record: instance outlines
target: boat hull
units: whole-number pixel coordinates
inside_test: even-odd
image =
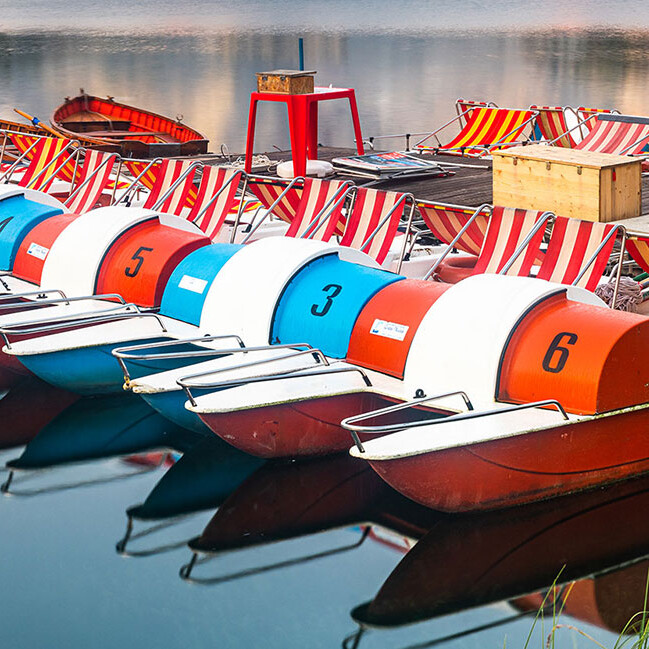
[[[289,402],[244,410],[213,413],[198,413],[202,420],[212,431],[234,446],[250,454],[266,458],[283,458],[331,454],[348,450],[353,443],[350,433],[339,425],[341,420],[351,415],[394,405],[394,401],[373,393],[357,392]],[[372,434],[359,436],[364,442],[376,436]],[[413,417],[421,416],[422,410],[412,409]],[[384,416],[381,423],[391,423],[390,417]],[[435,411],[425,409],[434,416],[438,416]]]
[[[604,415],[583,421],[509,437],[406,457],[382,460],[369,460],[373,468],[387,483],[412,500],[441,511],[456,512],[504,508],[576,492],[640,475],[649,472],[649,442],[647,438],[648,408],[641,408]]]

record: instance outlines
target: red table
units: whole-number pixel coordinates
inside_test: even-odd
[[[251,92],[246,149],[245,166],[246,173],[251,171],[254,143],[257,105],[259,101],[283,102],[287,104],[290,137],[294,172],[295,176],[305,176],[307,159],[317,160],[318,102],[328,100],[345,98],[349,100],[352,119],[358,154],[364,154],[363,142],[354,90],[350,88],[336,88],[316,87],[313,93],[291,95],[287,94]]]

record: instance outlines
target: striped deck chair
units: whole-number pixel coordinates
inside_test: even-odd
[[[20,134],[11,134],[10,138],[14,144],[23,154],[1,175],[0,180],[8,181],[23,161],[28,161],[27,167],[18,181],[18,186],[44,191],[48,191],[57,175],[71,183],[74,176],[75,162],[75,152],[72,147],[72,140],[65,138],[40,137]]]
[[[549,212],[519,209],[499,206],[493,206],[483,245],[477,259],[464,257],[468,264],[457,265],[443,261],[455,245],[453,240],[425,276],[424,280],[434,275],[447,282],[454,283],[472,275],[487,273],[528,276],[533,266],[540,256],[540,249],[545,232],[545,227],[554,215]],[[488,205],[482,205],[475,213],[475,219],[487,209]]]
[[[293,219],[290,224],[285,236],[310,238],[327,242],[334,235],[343,236],[345,229],[345,222],[342,212],[348,190],[352,185],[350,181],[329,181],[317,179],[305,178],[301,199]]]
[[[187,218],[198,226],[208,236],[213,239],[217,236],[225,221],[228,214],[232,212],[237,204],[237,192],[240,180],[243,175],[242,170],[212,166],[204,166],[199,186],[196,190],[196,198]]]
[[[492,150],[514,145],[520,142],[520,138],[526,139],[523,134],[527,127],[536,118],[536,112],[531,110],[480,107],[472,110],[471,114],[466,123],[457,136],[447,144],[442,144],[437,135],[442,130],[460,117],[455,118],[418,142],[415,146],[417,150],[472,157],[482,157],[486,155]],[[432,137],[436,137],[437,145],[423,144]]]
[[[475,213],[475,208],[443,204],[424,201],[417,201],[417,207],[425,224],[436,238],[443,243],[450,244]],[[464,252],[478,256],[482,248],[489,219],[488,214],[480,213],[469,225],[467,229],[460,237],[456,239],[454,247]]]
[[[172,214],[179,215],[187,205],[188,194],[193,187],[193,181],[196,170],[200,163],[188,160],[182,160],[164,159],[158,168],[156,174],[156,179],[144,204],[144,208],[151,208]]]
[[[70,212],[83,213],[97,206],[100,202],[102,194],[112,189],[113,197],[116,187],[116,183],[111,178],[115,163],[120,160],[116,175],[118,179],[121,162],[118,155],[113,153],[103,153],[99,151],[85,149],[84,154],[84,159],[77,172],[77,179],[73,190],[64,203]]]
[[[580,150],[621,155],[637,155],[643,152],[649,141],[649,118],[634,116],[614,114],[601,114],[594,120],[595,124],[592,129],[586,136],[575,148]]]
[[[353,188],[354,197],[344,234],[339,245],[356,248],[366,253],[373,258],[381,265],[385,260],[396,235],[407,201],[411,202],[408,224],[397,272],[399,272],[404,255],[415,206],[415,201],[411,194],[407,194],[389,191],[384,191],[363,187]]]
[[[157,164],[151,165],[151,160],[142,160],[124,159],[123,164],[135,179],[139,177],[139,183],[148,190],[152,189],[155,183],[157,174]]]
[[[289,223],[295,218],[302,194],[302,184],[298,182],[294,184],[286,191],[291,183],[287,181],[277,178],[249,177],[248,182],[248,188],[253,195],[259,200],[265,209],[269,209],[273,207],[272,211],[273,215]],[[283,197],[283,192],[286,192]]]
[[[574,285],[594,291],[603,275],[613,250],[617,233],[621,226],[608,223],[592,222],[558,216],[555,219],[545,256],[537,274],[538,278],[562,284]]]
[[[537,106],[533,104],[530,108],[538,113],[535,119],[534,126],[534,139],[537,141],[544,141],[551,142],[556,146],[567,148],[574,148],[576,144],[570,132],[566,122],[565,108],[561,107]]]

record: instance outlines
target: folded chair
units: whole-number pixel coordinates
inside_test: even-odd
[[[345,227],[342,211],[351,183],[347,181],[329,181],[317,179],[297,177],[287,183],[266,183],[260,178],[249,179],[249,187],[255,186],[254,195],[261,195],[263,189],[266,212],[254,225],[243,241],[245,243],[251,238],[270,213],[278,214],[277,210],[279,206],[283,215],[282,219],[290,224],[285,236],[311,238],[327,242],[334,235],[343,235]],[[267,205],[270,195],[276,195],[275,201]],[[299,199],[295,200],[296,192],[299,187]],[[281,186],[283,191],[277,192]]]
[[[455,248],[476,256],[480,254],[484,241],[489,219],[488,214],[481,212],[473,219],[475,208],[439,203],[418,200],[417,207],[424,222],[430,231],[439,241],[448,245],[455,239]],[[469,227],[456,239],[462,229],[471,220]]]
[[[57,138],[18,134],[10,134],[11,140],[22,153],[0,176],[0,182],[9,182],[14,172],[27,162],[27,165],[17,184],[25,188],[46,191],[50,188],[57,174],[69,182],[73,182],[77,153],[71,140],[66,138]]]
[[[415,200],[413,195],[389,191],[389,192],[363,187],[354,187],[349,191],[353,201],[340,245],[356,248],[366,253],[373,258],[380,264],[384,262],[396,235],[407,204],[410,204],[403,244],[396,272],[400,272],[404,257],[415,208]]]
[[[523,133],[537,115],[536,111],[485,107],[475,107],[462,113],[419,141],[414,147],[421,151],[475,157],[483,157],[495,149],[516,145],[528,140]],[[462,116],[466,116],[466,122],[457,136],[446,144],[442,144],[437,135],[445,128],[457,120],[461,120]],[[423,144],[434,137],[437,144]]]
[[[533,132],[535,141],[542,141],[553,142],[555,146],[566,148],[573,148],[577,145],[569,130],[566,120],[566,110],[575,111],[570,108],[542,106],[531,105],[530,110],[536,111],[537,115],[534,122],[534,128]]]
[[[498,206],[491,207],[485,204],[479,207],[465,225],[451,242],[425,276],[424,280],[432,277],[451,283],[455,283],[469,276],[484,273],[500,273],[509,275],[528,276],[533,266],[541,256],[540,249],[547,225],[554,216],[551,212],[518,209]],[[477,258],[473,257],[461,257],[456,260],[443,262],[461,237],[477,218],[491,210],[484,243]]]
[[[72,193],[63,201],[69,211],[76,213],[83,213],[95,207],[100,203],[102,195],[111,192],[111,203],[119,181],[121,165],[121,159],[116,153],[104,153],[94,150],[83,149],[84,157],[82,165],[78,168]],[[114,169],[117,162],[117,168],[114,179],[110,179]]]

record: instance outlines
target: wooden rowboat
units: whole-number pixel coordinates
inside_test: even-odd
[[[51,119],[52,125],[65,134],[71,137],[76,137],[80,134],[85,134],[109,144],[120,143],[121,155],[129,157],[184,156],[207,153],[208,140],[200,133],[176,120],[128,105],[119,103],[110,96],[104,99],[86,94],[82,90],[80,95],[72,98],[66,98],[64,103],[55,110]]]

